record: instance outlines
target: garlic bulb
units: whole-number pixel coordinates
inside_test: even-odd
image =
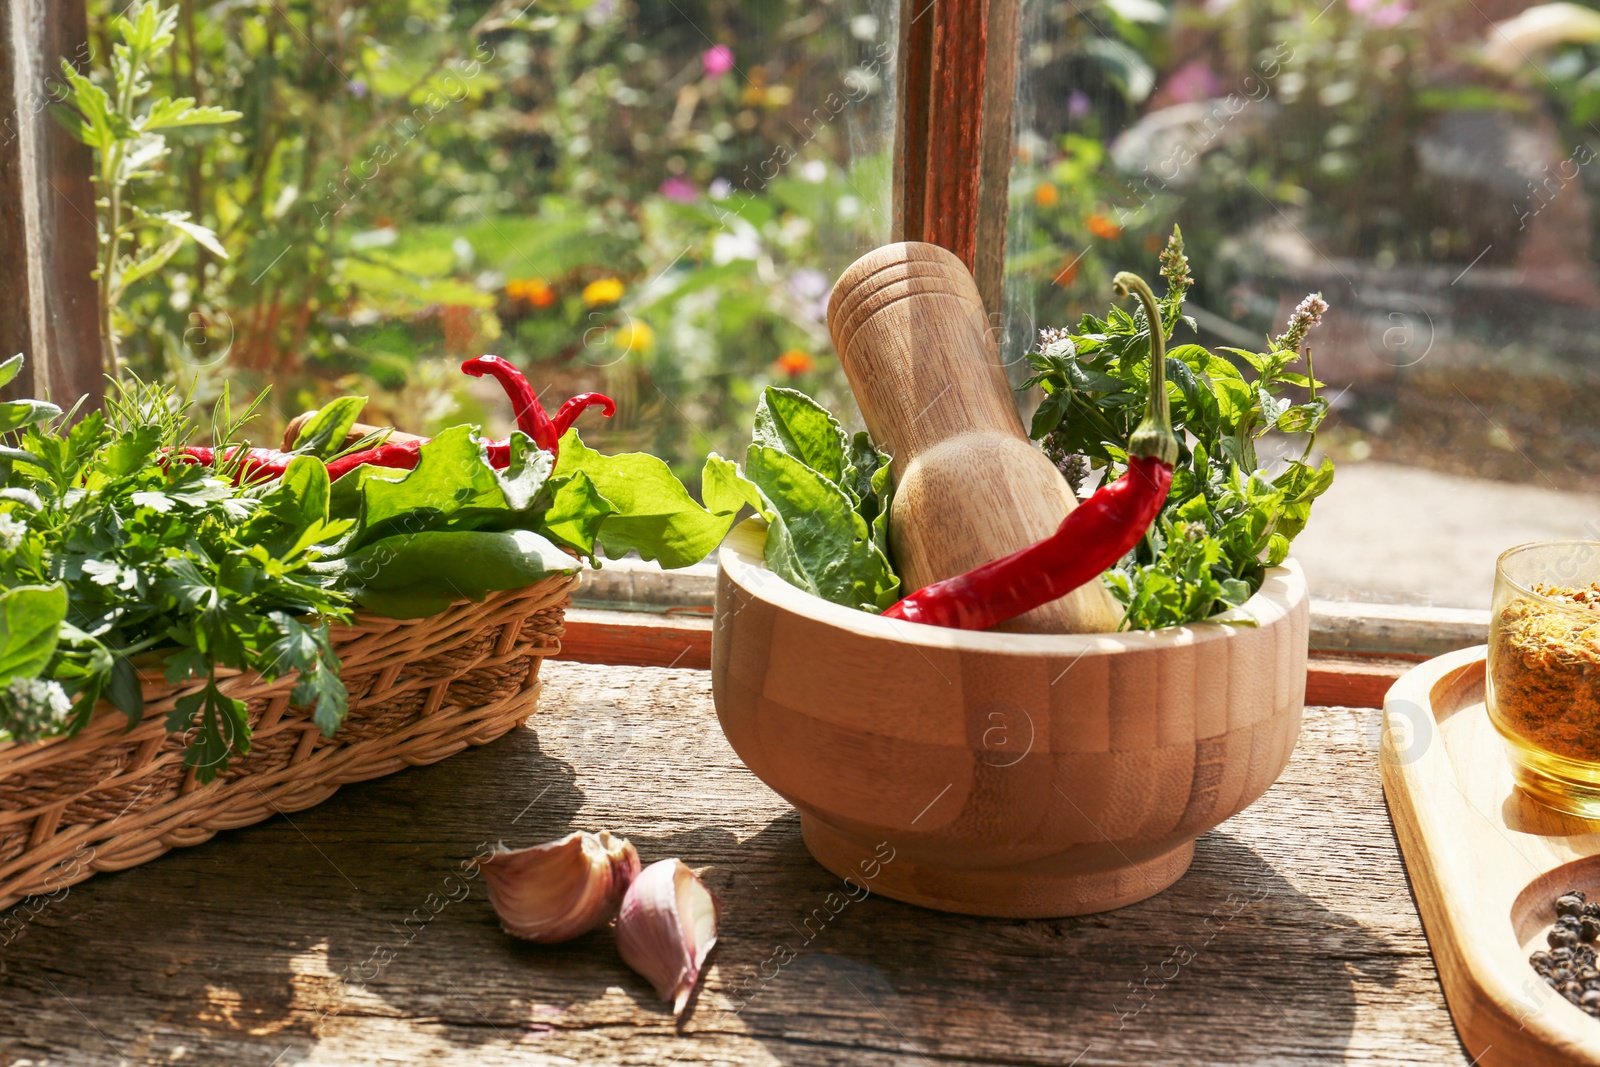
[[[661,860],[644,869],[633,881],[623,900],[616,927],[617,945],[625,963],[652,983],[658,996],[673,1003],[673,1015],[681,1014],[700,976],[703,963],[716,942],[720,903],[680,859]]]
[[[616,914],[620,900],[641,869],[635,847],[626,839],[602,830],[599,834],[578,831],[560,840],[518,850],[499,849],[481,865],[490,899],[506,933],[542,944],[569,940],[606,923]]]

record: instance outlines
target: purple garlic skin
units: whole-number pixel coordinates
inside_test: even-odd
[[[633,880],[623,899],[616,926],[617,945],[625,962],[651,983],[659,997],[671,1003],[674,1016],[681,1015],[702,973],[703,964],[716,942],[720,905],[717,899],[680,859],[668,859],[649,865]]]
[[[625,893],[641,869],[637,851],[628,839],[603,831],[597,834],[579,831],[559,840],[518,850],[499,849],[481,865],[491,902],[507,934],[539,943],[556,943],[573,939],[610,921],[616,914]]]

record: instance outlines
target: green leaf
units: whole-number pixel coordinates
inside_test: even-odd
[[[345,396],[334,399],[316,411],[302,424],[293,444],[293,451],[304,451],[325,460],[342,449],[343,444],[366,405],[368,398],[361,396]]]
[[[7,385],[14,380],[24,364],[24,355],[18,353],[0,363],[0,387]]]
[[[840,424],[828,411],[804,393],[791,389],[769,386],[764,390],[756,410],[753,435],[754,443],[777,450],[796,459],[836,483],[843,480],[849,441]]]
[[[537,448],[530,437],[518,431],[513,431],[508,442],[509,461],[504,473],[497,472],[497,478],[510,510],[521,511],[528,509],[551,474],[554,463],[551,454]]]
[[[169,211],[152,216],[193,239],[219,258],[228,259],[227,251],[218,240],[215,233],[208,227],[189,221],[189,212]]]
[[[546,536],[581,553],[593,561],[595,541],[605,521],[616,509],[603,497],[586,473],[578,471],[568,477],[550,479],[546,484],[551,492],[551,503],[542,518],[542,529]]]
[[[641,452],[607,456],[585,446],[575,430],[569,430],[562,440],[553,477],[569,476],[580,471],[588,475],[602,496],[617,510],[605,520],[599,539],[609,556],[616,557],[635,550],[646,560],[657,559],[666,568],[684,567],[702,560],[722,541],[737,512],[711,511],[697,504],[663,461]]]
[[[773,513],[770,503],[763,498],[758,487],[741,473],[735,463],[713,453],[707,459],[702,472],[702,493],[707,509],[714,514],[735,517],[746,504],[764,518],[770,519]]]
[[[1278,566],[1287,558],[1290,547],[1290,542],[1288,537],[1281,533],[1274,533],[1269,537],[1266,562],[1268,566]]]
[[[125,656],[115,657],[106,691],[106,695],[113,705],[123,712],[129,720],[131,727],[142,720],[145,707],[142,686],[132,661]]]
[[[121,436],[105,448],[98,461],[99,468],[113,479],[126,477],[143,467],[160,446],[162,438],[161,427],[153,425],[143,425]]]
[[[1220,416],[1223,428],[1231,432],[1252,415],[1254,396],[1249,386],[1241,380],[1233,379],[1219,379],[1213,383]]]
[[[129,8],[126,14],[116,18],[113,23],[119,34],[130,48],[148,56],[171,45],[178,12],[176,7],[164,8],[155,0],[141,0]]]
[[[123,269],[118,276],[119,283],[124,287],[130,286],[165,266],[172,256],[184,246],[184,239],[181,235],[159,246],[147,256],[132,263]]]
[[[414,535],[399,534],[375,543],[347,557],[346,580],[359,588],[358,601],[366,590],[390,591],[405,590],[448,596],[453,600],[481,600],[491,591],[525,587],[552,575],[575,573],[582,564],[542,536],[531,531],[518,529],[502,531],[432,531]]]
[[[0,593],[0,684],[15,677],[34,678],[42,673],[56,651],[61,625],[66,615],[68,600],[66,585],[58,583],[51,585],[23,585]]]
[[[49,421],[60,416],[62,412],[58,406],[47,402],[31,399],[23,399],[0,403],[0,433],[10,432],[23,427]]]
[[[858,511],[870,525],[887,505],[887,495],[880,491],[879,485],[888,485],[888,466],[891,458],[874,446],[868,433],[864,431],[854,435],[849,444],[849,459],[846,469],[845,487],[856,502]]]
[[[501,478],[488,462],[484,444],[471,425],[452,426],[419,448],[417,467],[392,478],[376,473],[366,474],[359,482],[361,499],[357,532],[350,547],[355,549],[398,532],[418,533],[450,523],[477,522],[506,518],[511,510]]]
[[[1255,353],[1240,348],[1223,346],[1221,351],[1230,353],[1239,357],[1259,373],[1270,362],[1272,357],[1269,353]]]
[[[274,558],[291,558],[325,537],[331,489],[327,468],[319,458],[303,454],[290,460],[279,479],[260,500],[260,505],[246,526],[242,536],[243,542],[266,545]]]
[[[109,150],[119,134],[118,126],[114,123],[110,99],[105,91],[63,59],[61,63],[61,70],[71,90],[70,101],[81,117],[77,123],[68,122],[67,127],[84,143],[102,152]]]
[[[215,124],[232,122],[242,117],[242,113],[211,106],[195,108],[193,98],[162,98],[153,103],[147,115],[138,125],[139,131],[150,131],[166,128]]]
[[[1276,429],[1288,433],[1311,432],[1318,428],[1327,415],[1329,405],[1325,399],[1320,397],[1303,404],[1289,406],[1283,409],[1276,422]]]
[[[210,679],[202,690],[177,699],[166,723],[168,731],[189,734],[184,757],[185,766],[195,767],[197,779],[205,784],[211,781],[226,769],[231,754],[246,754],[250,749],[250,732],[246,703],[223,693]]]
[[[93,148],[100,147],[96,134],[80,113],[63,104],[52,104],[49,109],[51,116],[76,140]]]
[[[794,457],[770,447],[752,443],[747,454],[746,472],[772,506],[774,515],[769,528],[765,559],[772,570],[789,582],[829,601],[866,610],[881,610],[896,602],[899,584],[882,552],[872,542],[868,527],[843,489]]]

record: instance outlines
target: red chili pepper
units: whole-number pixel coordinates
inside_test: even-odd
[[[545,412],[530,384],[514,366],[497,356],[487,355],[463,362],[462,370],[472,376],[489,373],[501,383],[512,401],[519,428],[535,441],[536,446],[557,456],[559,440],[584,409],[599,406],[608,418],[616,412],[614,400],[600,393],[582,393],[563,404],[553,419]],[[334,481],[364,464],[400,469],[414,469],[419,461],[419,449],[427,438],[382,444],[334,459],[327,464],[330,480]],[[279,478],[294,454],[263,448],[248,448],[236,481]],[[216,456],[213,447],[193,446],[178,450],[177,457],[182,462],[212,465]],[[499,470],[510,465],[509,441],[489,441],[485,442],[489,464]]]
[[[569,429],[582,411],[590,407],[597,406],[602,407],[602,413],[606,418],[615,415],[616,405],[611,398],[603,394],[591,392],[577,395],[565,402],[552,419],[558,439]]]
[[[496,378],[512,401],[514,414],[519,429],[530,437],[540,449],[556,454],[561,434],[540,403],[536,393],[526,379],[512,364],[495,355],[484,355],[464,362],[461,366],[462,372],[478,378],[487,373]]]
[[[336,480],[363,464],[393,468],[414,469],[418,462],[420,447],[427,439],[416,439],[399,442],[383,444],[339,457],[327,463],[330,480]]]
[[[1069,593],[1099,575],[1134,548],[1160,513],[1172,481],[1179,446],[1171,428],[1160,311],[1150,287],[1134,274],[1118,273],[1113,282],[1118,296],[1136,295],[1143,303],[1150,331],[1151,373],[1145,417],[1128,442],[1129,469],[1112,484],[1102,487],[1066,516],[1053,535],[1027,548],[912,593],[885,611],[884,616],[933,625],[973,630],[986,630]]]
[[[235,483],[262,478],[269,479],[279,477],[293,455],[278,450],[263,448],[244,448],[241,465],[235,477]],[[174,453],[179,462],[208,466],[214,465],[216,458],[216,449],[206,446],[185,446]],[[234,447],[224,458],[224,462],[232,462],[240,451],[239,447]]]

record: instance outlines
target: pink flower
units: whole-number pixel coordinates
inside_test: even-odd
[[[1408,0],[1347,0],[1348,8],[1374,28],[1387,29],[1395,27],[1411,13],[1412,7]]]
[[[1185,103],[1208,99],[1220,95],[1222,86],[1216,75],[1203,60],[1195,60],[1181,67],[1169,76],[1165,90],[1174,102]]]
[[[720,78],[733,69],[735,63],[733,51],[727,46],[720,43],[703,52],[701,57],[705,76],[714,80]]]
[[[664,180],[659,187],[659,193],[668,199],[682,203],[692,203],[698,198],[698,191],[695,185],[687,179],[681,176],[673,176]]]

